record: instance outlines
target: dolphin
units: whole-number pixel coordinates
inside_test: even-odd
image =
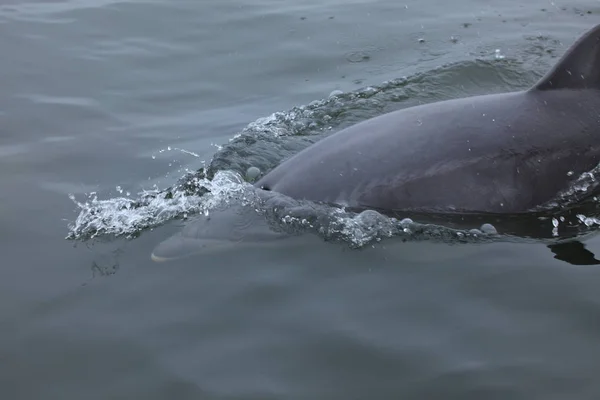
[[[468,97],[426,104],[394,111],[359,123],[335,133],[299,152],[273,169],[255,183],[258,188],[283,194],[290,197],[362,209],[492,213],[525,213],[552,201],[562,192],[570,188],[579,176],[597,166],[600,161],[600,24],[586,33],[570,47],[554,67],[532,87],[524,91]]]
[[[573,44],[551,70],[532,87],[524,91],[469,97],[433,103],[402,109],[367,120],[337,132],[301,151],[277,166],[257,181],[254,186],[265,191],[277,192],[295,199],[327,203],[360,210],[373,209],[392,215],[398,211],[414,212],[421,215],[458,214],[462,223],[470,215],[518,216],[523,225],[541,207],[552,202],[571,187],[580,175],[593,169],[600,163],[600,25],[596,25]],[[152,253],[152,260],[163,261],[210,248],[253,243],[254,230],[258,230],[267,243],[276,242],[287,235],[271,233],[259,224],[247,224],[240,234],[230,239],[228,227],[215,230],[218,218],[212,225],[193,224],[180,235],[164,242]],[[595,265],[600,263],[579,241],[569,240],[548,245],[557,259],[576,265]]]

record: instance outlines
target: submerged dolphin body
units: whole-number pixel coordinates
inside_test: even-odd
[[[469,97],[417,106],[378,116],[342,130],[316,143],[283,162],[256,183],[256,187],[281,193],[290,197],[367,209],[510,213],[526,212],[553,199],[562,191],[567,190],[580,175],[596,167],[600,161],[600,24],[574,43],[552,70],[530,89],[518,92]]]
[[[212,210],[209,215],[199,215],[187,222],[182,231],[162,242],[154,249],[150,259],[156,262],[162,262],[176,259],[201,252],[206,255],[221,252],[231,251],[232,248],[255,247],[260,246],[265,248],[274,243],[278,243],[289,236],[282,233],[272,231],[268,226],[265,220],[249,209],[237,206],[221,210]]]

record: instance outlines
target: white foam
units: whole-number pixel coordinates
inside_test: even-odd
[[[194,183],[198,188],[203,187],[211,191],[203,196],[186,194],[184,190],[175,190],[171,192],[161,192],[157,190],[143,191],[138,194],[139,198],[119,197],[103,200],[98,198],[95,192],[89,193],[87,201],[81,202],[77,200],[73,194],[69,196],[79,209],[79,214],[75,221],[69,225],[69,239],[92,238],[100,235],[133,236],[144,229],[155,227],[169,220],[195,213],[206,213],[213,208],[229,202],[234,198],[238,199],[243,203],[254,201],[254,197],[245,195],[248,185],[244,183],[239,175],[231,172],[218,172],[212,181],[205,179],[199,179]]]

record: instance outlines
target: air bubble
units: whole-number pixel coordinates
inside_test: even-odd
[[[246,172],[246,180],[250,182],[254,182],[261,174],[261,172],[259,168],[252,166],[254,167],[249,167]]]
[[[480,228],[481,231],[486,234],[497,234],[497,232],[496,228],[492,225],[488,223],[484,223]]]

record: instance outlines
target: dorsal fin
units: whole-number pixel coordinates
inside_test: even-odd
[[[598,25],[585,34],[570,47],[554,67],[541,79],[530,90],[574,89],[600,89],[600,25]]]

